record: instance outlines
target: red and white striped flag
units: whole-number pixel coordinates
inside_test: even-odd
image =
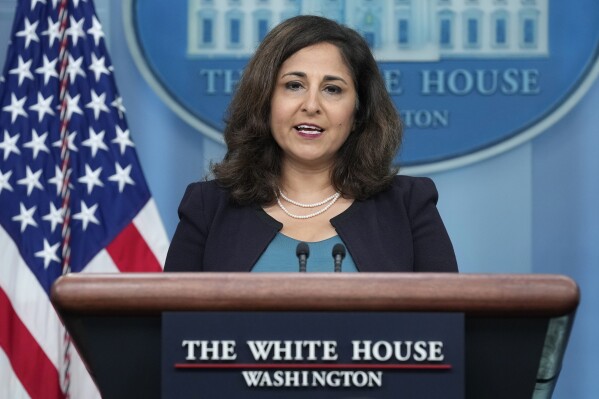
[[[154,202],[145,181],[125,119],[125,108],[116,88],[110,59],[106,50],[103,33],[91,0],[19,0],[6,62],[0,82],[0,398],[91,398],[100,396],[69,341],[49,300],[51,284],[64,272],[105,272],[162,271],[168,241]]]

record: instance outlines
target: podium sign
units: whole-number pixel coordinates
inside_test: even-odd
[[[160,398],[161,392],[167,392],[173,398],[181,392],[177,386],[172,396],[162,380],[162,343],[166,342],[173,357],[166,364],[171,372],[200,379],[232,378],[227,383],[246,384],[242,372],[247,369],[220,370],[174,369],[176,363],[218,363],[200,359],[202,344],[187,344],[183,348],[181,340],[200,341],[236,341],[234,352],[226,342],[220,344],[224,358],[238,352],[239,359],[218,362],[228,365],[250,361],[241,357],[247,346],[246,340],[292,340],[337,341],[338,360],[291,361],[291,363],[368,363],[362,359],[352,362],[352,340],[394,341],[447,339],[436,335],[449,328],[444,324],[432,328],[433,335],[408,336],[407,326],[418,323],[391,322],[399,314],[464,314],[464,396],[469,399],[549,399],[558,378],[579,299],[579,291],[575,282],[567,277],[556,275],[486,275],[442,273],[151,273],[83,274],[77,273],[59,278],[52,288],[52,301],[104,398]],[[213,318],[183,328],[187,335],[175,337],[173,342],[162,340],[162,315],[169,312],[202,312]],[[309,387],[281,390],[276,387],[260,387],[246,391],[248,395],[203,394],[190,385],[182,394],[192,391],[196,397],[309,397],[326,396]],[[344,388],[336,388],[326,394],[356,398],[382,397],[395,375],[416,378],[424,374],[422,370],[383,370],[381,388],[363,388],[350,392]],[[461,369],[445,343],[443,363],[452,364],[452,373]],[[402,381],[393,398],[412,397]],[[288,315],[259,331],[265,317]],[[447,370],[430,370],[430,378],[449,376]],[[247,313],[244,324],[236,326],[236,313]],[[190,345],[194,348],[195,360],[186,361]],[[297,371],[280,367],[282,361],[269,371]],[[338,366],[320,371],[341,371]],[[274,335],[279,327],[286,334]],[[385,344],[379,344],[380,357]],[[377,322],[366,317],[380,317]],[[248,371],[265,371],[250,367]],[[339,318],[350,320],[344,324]],[[442,397],[449,397],[450,389]],[[222,330],[211,330],[224,325]]]
[[[162,397],[179,399],[203,397],[284,398],[359,398],[464,399],[464,315],[460,313],[350,312],[164,312],[162,318]]]

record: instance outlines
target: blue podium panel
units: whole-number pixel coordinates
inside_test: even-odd
[[[453,399],[464,398],[464,315],[458,313],[335,312],[164,312],[162,318],[162,398],[368,398]]]

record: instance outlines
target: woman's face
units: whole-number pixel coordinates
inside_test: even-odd
[[[284,62],[279,70],[271,102],[270,124],[272,135],[284,153],[283,162],[287,163],[291,162],[308,168],[330,168],[336,153],[348,137],[353,126],[357,95],[350,70],[345,64],[337,47],[329,43],[321,43],[303,48],[295,53]]]

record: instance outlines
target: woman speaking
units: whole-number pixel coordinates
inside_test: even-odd
[[[191,184],[187,189],[179,207],[180,220],[168,253],[164,271],[298,271],[296,249],[301,241],[309,248],[307,271],[333,272],[332,247],[342,243],[346,250],[342,271],[381,272],[404,271],[455,272],[457,267],[453,248],[436,206],[437,192],[431,179],[399,176],[391,163],[401,144],[401,123],[367,43],[358,33],[333,21],[318,16],[298,16],[281,23],[267,35],[246,67],[228,111],[224,136],[228,150],[223,161],[212,166],[213,180]]]

